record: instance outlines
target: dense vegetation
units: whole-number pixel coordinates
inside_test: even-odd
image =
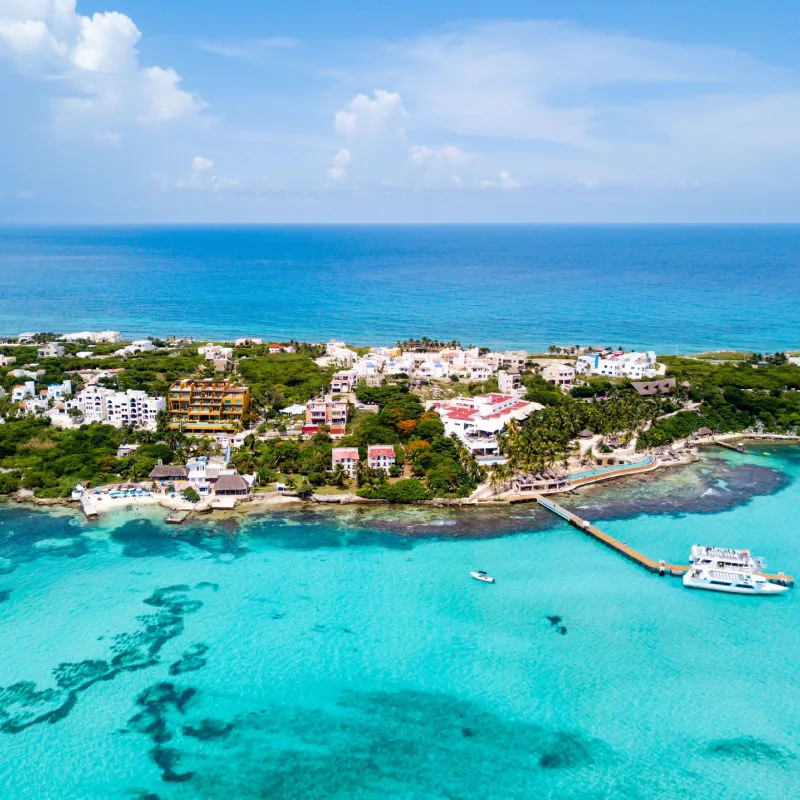
[[[760,355],[744,362],[715,364],[695,359],[667,358],[668,374],[674,376],[679,382],[688,381],[691,385],[689,397],[700,404],[697,413],[687,412],[658,421],[640,437],[639,447],[649,447],[667,444],[679,438],[691,435],[702,427],[707,427],[716,432],[744,431],[752,428],[775,433],[794,433],[800,428],[800,367],[788,363],[778,353],[763,363]]]
[[[330,384],[330,373],[322,371],[313,360],[306,355],[282,353],[269,355],[266,346],[241,349],[247,352],[247,357],[240,358],[238,368],[242,379],[250,388],[257,405],[274,411],[294,403],[304,403],[316,395]]]

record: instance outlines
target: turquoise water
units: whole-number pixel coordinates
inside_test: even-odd
[[[571,476],[573,480],[611,473],[621,470],[629,469],[633,467],[641,467],[650,465],[653,461],[653,457],[649,457],[638,462],[627,464],[608,465],[577,473]]]
[[[800,783],[800,690],[796,678],[800,647],[799,590],[766,600],[683,590],[679,580],[648,575],[544,512],[528,507],[463,514],[419,510],[284,514],[171,529],[149,514],[121,515],[92,524],[66,512],[51,514],[8,505],[0,509],[0,748],[0,797],[70,800],[102,798],[524,798],[661,800],[667,798],[773,799],[795,797]],[[699,465],[676,470],[659,481],[635,479],[568,498],[567,503],[649,555],[683,562],[693,541],[750,547],[774,568],[800,574],[796,518],[800,502],[800,450],[785,447],[768,456],[710,452]],[[497,576],[493,587],[470,580],[468,571],[479,567]]]
[[[553,344],[595,343],[652,348],[668,353],[730,347],[761,351],[800,348],[800,226],[569,226],[299,226],[0,229],[0,335],[35,330],[121,329],[127,336],[180,334],[223,339],[246,335],[324,342],[334,336],[360,344],[388,344],[409,336],[426,336],[496,347],[512,346],[541,349]]]

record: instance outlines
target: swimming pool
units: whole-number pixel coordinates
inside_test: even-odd
[[[641,461],[627,464],[621,464],[604,466],[582,472],[576,474],[570,475],[570,480],[573,481],[609,473],[617,471],[643,467],[651,465],[654,461],[654,457],[650,456]]]

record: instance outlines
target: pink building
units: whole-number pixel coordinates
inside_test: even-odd
[[[391,467],[395,465],[396,457],[393,445],[369,445],[368,450],[367,459],[368,465],[371,469],[382,470],[388,473]]]
[[[337,465],[340,465],[348,475],[351,478],[355,477],[356,468],[360,458],[358,448],[354,447],[340,447],[332,449],[332,467],[335,469]]]

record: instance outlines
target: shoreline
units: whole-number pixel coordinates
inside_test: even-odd
[[[228,519],[232,517],[245,517],[279,510],[304,511],[334,511],[350,507],[375,508],[459,509],[467,511],[471,509],[508,508],[525,503],[536,503],[535,494],[566,497],[578,495],[582,489],[627,478],[642,478],[657,480],[661,473],[676,467],[687,466],[699,460],[695,448],[719,447],[733,449],[728,443],[735,440],[746,441],[770,441],[791,446],[800,444],[800,436],[776,434],[722,434],[716,437],[675,443],[680,458],[669,461],[657,461],[644,467],[600,474],[567,489],[556,489],[532,492],[528,495],[507,492],[485,499],[475,498],[481,487],[469,498],[437,498],[405,504],[392,504],[387,501],[362,498],[352,493],[337,495],[320,495],[304,500],[296,496],[277,492],[257,493],[231,507],[219,507],[198,511],[196,504],[159,494],[128,498],[112,498],[106,495],[91,495],[96,512],[89,518],[84,512],[79,501],[68,498],[37,498],[33,496],[10,496],[0,500],[0,509],[5,504],[29,505],[46,510],[66,510],[88,519],[95,519],[111,513],[130,511],[140,508],[164,509],[164,521],[173,512],[189,512],[187,519]]]

